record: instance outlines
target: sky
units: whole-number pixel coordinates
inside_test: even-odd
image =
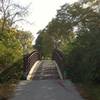
[[[56,13],[57,9],[60,9],[60,5],[61,6],[66,3],[72,3],[77,1],[79,0],[17,0],[17,2],[23,5],[27,5],[30,4],[29,13],[27,17],[26,16],[26,20],[30,22],[30,24],[23,22],[19,23],[19,26],[24,30],[32,32],[35,37],[36,35],[36,34],[38,31],[43,29],[48,23],[49,22],[53,19],[51,18],[54,18],[57,12]]]

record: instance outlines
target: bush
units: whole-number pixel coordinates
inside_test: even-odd
[[[22,62],[23,64],[22,59],[21,59],[16,62],[11,66],[5,70],[0,74],[0,82],[3,83],[11,81],[16,81],[21,79],[23,75],[23,66]]]
[[[75,45],[69,53],[69,55],[67,52],[67,58],[66,56],[67,62],[67,64],[70,65],[70,69],[72,72],[70,74],[75,81],[82,81],[87,82],[91,81],[93,82],[100,81],[100,66],[99,68],[100,62],[100,36],[99,32],[95,32],[97,33],[93,33],[89,34],[91,33],[84,34],[79,37],[78,38],[76,42],[74,42],[74,46]]]

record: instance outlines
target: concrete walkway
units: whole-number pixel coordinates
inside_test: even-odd
[[[20,82],[20,83],[17,88],[15,92],[15,94],[13,98],[10,100],[85,100],[83,99],[82,98],[76,90],[73,84],[68,80],[63,81],[59,80],[35,80],[33,81],[24,81]]]
[[[76,90],[73,84],[68,80],[63,81],[59,80],[35,80],[33,81],[24,81],[20,82],[20,83],[17,88],[15,92],[16,92],[16,93],[12,99],[10,100],[85,100],[83,99],[82,98]]]
[[[36,72],[36,76],[35,74],[33,78],[34,80],[30,81],[32,80],[29,80],[20,82],[16,89],[15,94],[11,99],[12,100],[84,100],[79,94],[79,93],[75,88],[71,81],[69,80],[60,80],[61,78],[61,74],[57,65],[56,65],[55,61],[49,60],[44,60],[43,60],[41,65],[40,63],[40,68],[39,66]],[[34,74],[33,72],[35,71],[33,71],[32,74]]]

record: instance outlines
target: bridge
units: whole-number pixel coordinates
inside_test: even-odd
[[[37,51],[33,51],[31,54],[24,56],[24,74],[25,80],[21,81],[18,85],[15,91],[15,93],[11,100],[84,100],[80,95],[73,83],[68,79],[65,79],[64,71],[66,67],[66,65],[64,61],[64,55],[58,50],[54,50],[52,57],[52,60],[42,60],[41,54]]]

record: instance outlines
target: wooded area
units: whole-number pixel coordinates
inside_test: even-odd
[[[33,37],[31,32],[29,32],[17,29],[16,26],[18,21],[22,21],[24,18],[28,13],[28,6],[25,7],[20,5],[13,2],[13,0],[0,0],[0,83],[5,82],[7,82],[13,79],[13,80],[17,80],[21,78],[23,74],[23,57],[24,55],[29,53],[33,51],[32,40],[33,42]]]
[[[59,10],[57,10],[57,15],[48,24],[43,30],[41,30],[37,33],[38,35],[35,46],[33,47],[32,43],[33,39],[33,36],[31,32],[20,30],[16,28],[16,22],[24,20],[24,18],[28,13],[28,6],[25,7],[18,4],[16,4],[10,0],[0,0],[0,83],[4,83],[10,81],[15,81],[20,79],[23,78],[23,59],[24,55],[31,53],[34,49],[35,48],[40,52],[44,60],[45,59],[51,59],[52,55],[54,49],[58,49],[60,51],[65,55],[64,58],[66,70],[65,69],[66,75],[66,77],[70,78],[73,82],[80,83],[88,84],[88,83],[93,85],[96,84],[99,88],[95,88],[93,86],[93,90],[89,87],[89,91],[94,91],[96,91],[97,99],[95,97],[95,100],[100,100],[100,95],[99,97],[100,92],[100,65],[99,67],[100,61],[100,0],[83,0],[79,2],[77,2],[73,4],[63,4]],[[95,96],[94,92],[93,95]]]
[[[100,81],[100,69],[99,65],[100,53],[99,54],[100,48],[100,15],[99,1],[91,0],[93,1],[89,0],[86,2],[79,2],[69,5],[70,4],[65,4],[57,11],[57,15],[56,16],[43,30],[38,32],[39,35],[36,41],[36,46],[38,50],[40,50],[43,55],[44,56],[48,56],[53,53],[51,52],[53,51],[52,49],[56,46],[60,50],[66,55],[66,62],[67,66],[65,67],[69,67],[72,73],[70,73],[73,79],[74,77],[75,81]]]

